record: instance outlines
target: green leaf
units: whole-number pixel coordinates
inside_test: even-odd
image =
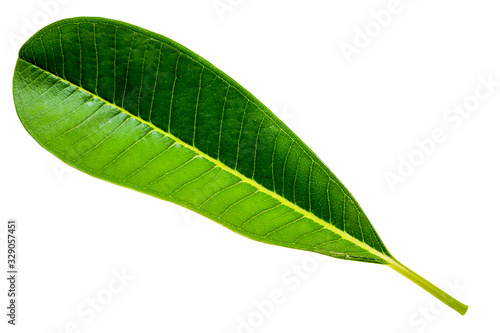
[[[346,188],[304,143],[267,108],[240,85],[200,56],[168,38],[126,23],[107,19],[82,17],[58,21],[40,30],[24,44],[20,51],[14,75],[14,96],[17,112],[24,126],[39,144],[66,163],[95,177],[179,204],[207,217],[242,235],[261,242],[320,253],[332,257],[389,265],[464,315],[467,307],[403,266],[389,253],[358,204]]]

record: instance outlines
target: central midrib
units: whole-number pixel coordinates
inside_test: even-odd
[[[393,262],[392,258],[378,251],[367,244],[350,235],[344,231],[327,222],[285,198],[270,190],[258,183],[254,180],[245,176],[238,171],[229,167],[220,161],[199,150],[199,149],[185,142],[168,132],[158,127],[152,123],[134,115],[125,109],[104,99],[98,95],[42,68],[21,58],[21,60],[38,69],[45,72],[63,82],[65,82],[115,108],[132,118],[151,127],[154,130],[170,138],[179,144],[191,150],[200,156],[206,159],[222,169],[234,175],[264,193],[274,198],[280,202],[306,217],[312,220],[323,227],[335,233],[344,239],[378,257],[388,263]]]

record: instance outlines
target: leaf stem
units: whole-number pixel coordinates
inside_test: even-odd
[[[388,266],[404,276],[415,283],[444,303],[462,315],[466,313],[468,306],[462,303],[451,296],[422,277],[405,266],[395,259],[391,258],[388,262]]]

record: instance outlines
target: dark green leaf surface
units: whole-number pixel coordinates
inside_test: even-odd
[[[240,85],[195,53],[165,37],[119,21],[97,18],[74,18],[57,22],[39,31],[20,50],[14,78],[14,96],[19,117],[27,130],[42,146],[65,162],[93,176],[179,204],[203,215],[247,237],[263,242],[320,253],[338,258],[386,264],[403,268],[389,253],[354,198],[332,173],[303,142],[268,109]]]

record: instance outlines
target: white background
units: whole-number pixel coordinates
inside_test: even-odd
[[[0,284],[0,332],[228,332],[382,332],[386,333],[498,331],[500,303],[498,244],[500,215],[497,208],[499,200],[500,86],[496,86],[465,119],[452,121],[443,118],[455,104],[474,103],[476,88],[485,93],[479,77],[500,82],[500,6],[494,1],[460,1],[400,0],[398,10],[382,28],[370,13],[390,8],[390,1],[273,1],[255,0],[127,1],[26,0],[10,2],[0,15],[1,32],[0,205],[1,271],[6,272],[5,237],[7,218],[16,218],[19,225],[19,292],[18,327],[6,325],[7,283],[3,277]],[[38,145],[23,128],[16,115],[12,94],[12,76],[19,47],[34,31],[51,22],[73,16],[100,16],[126,21],[167,36],[197,52],[238,81],[278,115],[315,151],[357,198],[393,256],[442,288],[455,284],[453,295],[471,307],[464,317],[444,307],[423,290],[385,266],[326,258],[322,261],[309,253],[262,244],[242,237],[209,220],[163,201],[101,181],[68,167]],[[401,159],[411,158],[420,163],[391,189],[386,179],[387,172],[397,174]],[[414,141],[428,140],[437,128],[447,137],[424,156]],[[122,286],[113,276],[123,270],[132,278]],[[93,297],[107,304],[94,311],[87,303]],[[357,53],[347,58],[340,46],[357,46]],[[270,293],[282,293],[280,304],[269,306]],[[371,36],[361,44],[359,31],[369,27]],[[218,13],[215,4],[230,6]],[[254,303],[266,304],[263,311]]]

